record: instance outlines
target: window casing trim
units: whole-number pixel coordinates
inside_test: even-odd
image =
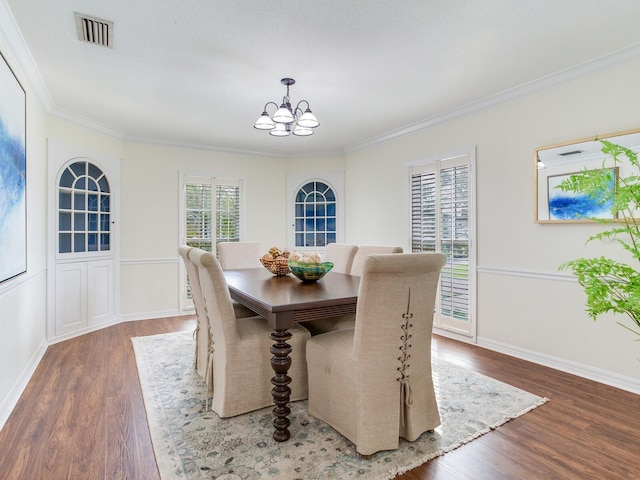
[[[59,168],[55,178],[54,206],[55,210],[54,234],[55,244],[55,258],[59,261],[76,261],[81,259],[108,258],[113,257],[114,225],[115,221],[114,186],[108,174],[108,169],[96,159],[84,157],[72,157]],[[85,251],[78,251],[73,246],[70,251],[60,252],[61,247],[60,240],[61,233],[71,233],[72,241],[76,231],[82,232],[86,235],[95,234],[98,238],[98,249],[89,251],[85,238]],[[87,167],[83,175],[77,176],[73,181],[72,186],[61,186],[62,176],[76,163],[85,163]],[[98,190],[94,191],[88,188],[76,188],[77,179],[81,177],[88,179],[93,179],[90,170],[92,166],[102,174],[98,178],[103,179],[97,184]],[[90,209],[87,203],[82,209],[76,209],[74,194],[82,192],[86,203],[89,195],[97,195],[97,210]],[[69,229],[60,230],[60,213],[68,213],[74,220]],[[60,206],[60,193],[66,193],[71,195],[71,205],[67,208]],[[77,230],[75,226],[76,214],[82,214],[84,218],[84,229]],[[89,226],[89,215],[96,215],[97,230],[91,230]],[[100,234],[108,235],[107,248],[101,248],[100,240]],[[101,196],[109,197],[106,211],[103,207]],[[107,191],[102,191],[106,184]],[[104,221],[108,224],[105,229]]]
[[[287,210],[287,248],[292,251],[312,251],[322,253],[324,252],[324,247],[295,247],[295,213],[294,208],[296,195],[302,186],[310,182],[315,181],[325,183],[333,190],[336,200],[336,242],[344,242],[344,233],[345,229],[344,224],[345,213],[344,206],[344,171],[335,171],[333,172],[328,172],[304,174],[287,174],[287,202],[286,206]]]
[[[469,168],[468,192],[469,212],[468,220],[469,292],[468,308],[469,316],[468,326],[458,325],[454,322],[450,324],[445,323],[438,325],[434,324],[434,329],[444,330],[448,336],[457,337],[466,341],[470,338],[475,341],[477,334],[477,264],[476,239],[476,154],[475,147],[468,148],[459,150],[440,155],[435,155],[411,162],[406,164],[407,193],[405,197],[407,201],[407,232],[410,248],[412,244],[412,175],[431,171],[438,172],[443,168],[455,167],[468,164]]]
[[[187,243],[186,221],[186,185],[191,183],[202,184],[210,184],[213,188],[212,208],[215,215],[215,203],[216,199],[215,188],[216,185],[226,185],[239,187],[239,226],[240,236],[239,241],[244,241],[246,212],[245,189],[245,179],[240,176],[234,178],[232,175],[217,176],[203,172],[180,170],[179,175],[178,189],[179,193],[179,223],[177,245],[182,245]],[[193,311],[193,302],[186,296],[188,291],[186,269],[182,261],[179,261],[179,286],[180,294],[179,303],[181,311]],[[213,237],[215,237],[215,220],[212,219]],[[217,239],[213,238],[213,246]]]

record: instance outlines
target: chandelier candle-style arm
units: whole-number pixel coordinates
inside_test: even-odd
[[[304,100],[299,101],[295,109],[292,108],[289,95],[289,86],[295,84],[295,80],[291,78],[282,78],[281,83],[286,86],[287,90],[280,106],[274,102],[268,102],[265,106],[263,112],[254,124],[254,128],[261,130],[269,130],[270,135],[277,136],[287,136],[291,133],[298,136],[308,136],[313,134],[314,130],[319,124],[318,120],[312,112],[308,101]],[[276,106],[276,111],[272,117],[268,113],[267,108],[270,104]],[[304,112],[301,107],[302,103],[306,105]]]

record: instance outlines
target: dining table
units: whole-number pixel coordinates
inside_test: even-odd
[[[262,267],[249,269],[227,270],[224,273],[232,299],[250,309],[266,319],[273,330],[269,337],[273,342],[270,351],[272,355],[271,364],[274,371],[272,395],[275,406],[273,423],[274,429],[273,438],[279,442],[287,441],[290,437],[289,403],[291,390],[288,386],[291,381],[288,372],[291,365],[291,347],[287,342],[291,337],[291,333],[287,331],[296,323],[355,314],[360,277],[340,273],[330,272],[316,282],[306,283],[291,275],[275,276]]]

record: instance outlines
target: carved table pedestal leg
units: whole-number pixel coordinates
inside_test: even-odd
[[[275,373],[271,381],[274,386],[272,393],[273,399],[276,406],[273,410],[274,416],[273,424],[275,428],[273,435],[274,439],[279,442],[287,441],[290,437],[290,433],[288,429],[290,422],[288,416],[291,409],[287,406],[290,400],[291,389],[288,385],[291,383],[291,379],[287,374],[291,364],[291,359],[290,355],[292,348],[287,342],[293,335],[287,331],[276,329],[270,334],[270,338],[275,342],[269,349],[273,356],[271,360],[271,365]]]

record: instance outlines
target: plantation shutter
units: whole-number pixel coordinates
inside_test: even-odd
[[[186,222],[186,239],[185,244],[208,251],[212,250],[212,185],[207,179],[199,180],[190,178],[191,182],[185,184]]]
[[[240,187],[238,182],[232,182],[227,179],[226,183],[216,183],[216,244],[220,242],[240,242]]]
[[[470,217],[470,160],[468,154],[457,157],[418,165],[411,167],[411,243],[413,252],[443,252],[448,260],[441,273],[439,295],[436,309],[435,324],[439,326],[450,326],[457,329],[470,330]]]
[[[185,176],[183,181],[184,187],[184,216],[185,236],[180,243],[218,254],[216,245],[220,242],[240,242],[240,213],[241,181],[236,179],[223,179],[211,177]],[[185,282],[184,298],[191,299],[191,293],[187,282]]]
[[[437,204],[437,197],[436,170],[427,171],[412,175],[412,217],[411,221],[412,231],[411,239],[413,252],[433,252],[437,251],[437,218],[436,214]]]
[[[214,251],[213,246],[220,242],[240,242],[240,181],[232,179],[222,179],[207,177],[186,177],[184,182],[185,188],[185,204],[186,238],[184,242],[188,245],[210,251]]]

